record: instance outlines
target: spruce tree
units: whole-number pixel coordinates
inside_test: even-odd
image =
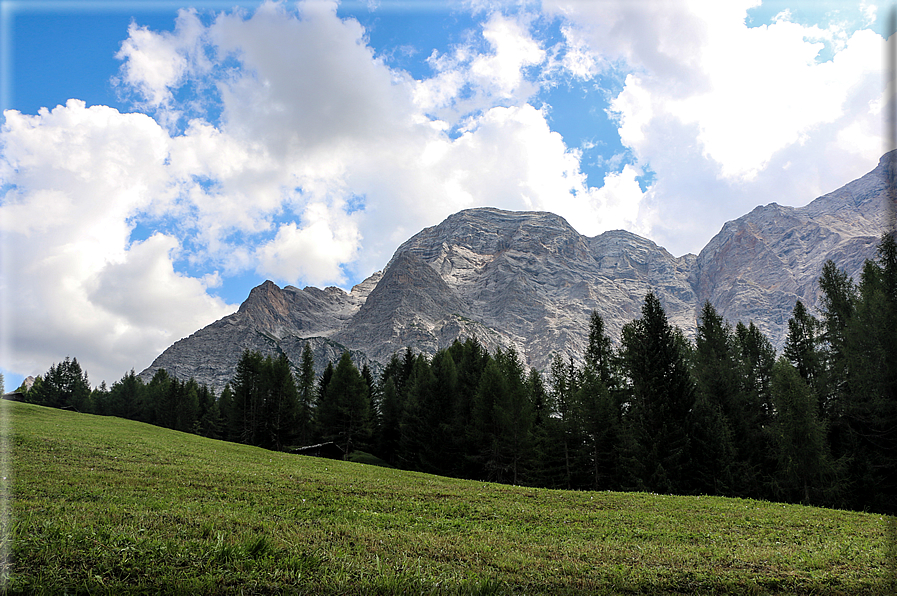
[[[788,322],[788,332],[783,350],[784,356],[788,358],[811,388],[816,391],[822,379],[823,364],[818,339],[820,325],[818,320],[810,314],[802,302],[798,300],[795,305],[792,316]]]
[[[29,393],[30,401],[49,407],[71,409],[77,411],[84,411],[89,399],[91,390],[86,372],[83,372],[76,358],[67,357],[58,364],[52,364],[49,369],[42,377],[42,382],[35,385]]]
[[[799,501],[805,504],[823,504],[825,491],[831,486],[832,467],[825,439],[825,427],[821,420],[816,396],[797,369],[783,356],[776,363],[773,370],[772,388],[776,411],[776,417],[774,427],[775,445],[778,462],[776,481],[782,496],[787,499]]]
[[[621,360],[631,386],[631,393],[627,428],[632,434],[628,462],[634,484],[637,488],[666,493],[679,493],[688,491],[691,466],[688,436],[688,415],[694,403],[695,391],[688,364],[688,344],[681,331],[670,324],[659,300],[653,292],[648,292],[642,310],[642,317],[625,325],[622,334]]]
[[[769,496],[766,488],[775,462],[772,456],[771,439],[768,430],[772,420],[774,411],[770,389],[772,370],[776,360],[775,350],[769,340],[752,321],[746,326],[740,322],[736,325],[735,338],[738,371],[741,382],[741,392],[747,406],[753,413],[747,426],[747,438],[733,440],[738,451],[742,469],[736,470],[738,495],[762,498]]]
[[[526,390],[523,366],[517,353],[512,347],[504,351],[498,350],[495,360],[504,379],[508,391],[497,393],[494,405],[500,464],[507,472],[507,480],[517,486],[527,472],[532,454],[532,428],[534,417],[534,412]]]
[[[370,438],[371,424],[367,385],[360,373],[352,362],[348,352],[344,352],[333,372],[332,377],[326,386],[321,407],[320,429],[324,439],[336,442],[347,456],[354,450],[365,445]]]
[[[506,481],[507,473],[502,459],[501,424],[496,415],[498,409],[497,404],[507,403],[509,389],[505,378],[496,362],[492,359],[484,369],[475,398],[473,409],[474,442],[476,449],[474,456],[481,467],[482,479],[498,482]]]
[[[571,357],[565,359],[557,353],[551,363],[549,374],[549,392],[551,411],[549,422],[549,432],[550,440],[554,447],[549,454],[549,466],[555,469],[554,479],[551,485],[555,487],[571,489],[579,485],[577,456],[583,441],[575,396],[579,386],[579,372]]]
[[[296,419],[296,441],[299,446],[310,445],[313,439],[314,431],[314,425],[313,412],[315,400],[315,382],[314,357],[310,345],[307,341],[303,348],[300,367],[298,387],[298,399]]]
[[[897,513],[897,402],[897,321],[897,245],[892,234],[884,234],[879,244],[877,259],[865,263],[857,290],[855,307],[845,329],[845,352],[849,395],[839,406],[833,431],[836,453],[847,460],[849,487],[844,493],[851,496],[847,506],[889,513]]]
[[[233,396],[230,410],[229,431],[232,440],[246,444],[258,446],[264,441],[264,420],[266,391],[264,373],[264,361],[262,355],[257,351],[245,350],[237,365],[231,387]]]
[[[292,372],[291,365],[285,354],[281,353],[276,359],[268,357],[265,362],[264,372],[266,376],[265,388],[267,392],[265,399],[265,424],[266,434],[262,446],[279,451],[292,444],[296,436],[299,405],[298,392]]]
[[[736,453],[736,445],[743,446],[748,439],[759,414],[743,392],[733,331],[708,300],[703,306],[697,328],[693,365],[697,399],[691,413],[689,431],[697,492],[712,494],[732,494],[737,488],[736,481],[746,487],[749,479],[749,468]]]
[[[422,353],[414,357],[411,372],[406,382],[406,394],[400,422],[400,460],[404,468],[432,473],[438,473],[437,448],[435,435],[438,431],[439,420],[436,405],[436,391],[437,381],[426,358]]]

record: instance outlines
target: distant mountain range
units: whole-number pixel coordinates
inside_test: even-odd
[[[387,266],[347,292],[339,288],[279,287],[269,280],[254,289],[238,310],[170,346],[139,376],[148,381],[159,367],[182,379],[192,377],[221,391],[245,348],[268,354],[284,353],[297,366],[305,343],[310,343],[319,370],[348,350],[358,366],[367,363],[376,372],[395,352],[407,348],[432,354],[460,338],[475,337],[488,349],[514,346],[528,366],[546,370],[555,353],[581,358],[586,342],[590,311],[599,311],[612,338],[616,340],[623,325],[639,316],[645,294],[651,289],[659,296],[669,319],[693,337],[697,314],[706,299],[731,323],[753,321],[780,349],[787,333],[787,323],[797,299],[814,308],[819,296],[817,280],[825,261],[831,259],[856,280],[866,259],[874,257],[884,225],[887,155],[872,172],[798,209],[770,203],[726,224],[698,255],[675,256],[649,240],[619,229],[588,238],[578,233],[562,217],[546,212],[510,212],[489,208],[469,209],[452,215],[437,226],[424,229],[399,247]]]

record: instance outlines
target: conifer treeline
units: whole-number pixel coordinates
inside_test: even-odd
[[[820,319],[811,315],[800,301],[795,305],[783,354],[777,359],[771,343],[753,323],[730,326],[708,301],[703,307],[693,343],[668,321],[657,295],[646,295],[640,318],[623,326],[618,349],[614,348],[598,312],[591,315],[588,346],[581,365],[557,356],[545,375],[525,370],[515,350],[488,352],[474,339],[458,342],[430,358],[408,350],[392,357],[376,381],[366,366],[359,372],[346,353],[316,380],[311,350],[307,345],[296,371],[284,355],[275,358],[244,352],[232,380],[220,397],[194,381],[178,381],[160,370],[146,386],[131,372],[118,382],[92,391],[76,360],[65,360],[37,381],[27,397],[37,403],[135,419],[171,428],[273,449],[333,440],[347,453],[369,453],[396,467],[465,478],[557,488],[628,490],[750,497],[894,513],[897,490],[897,244],[886,234],[879,243],[877,260],[867,262],[858,284],[828,261],[819,280],[822,293]]]

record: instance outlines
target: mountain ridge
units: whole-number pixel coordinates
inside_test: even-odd
[[[550,212],[511,212],[489,207],[462,210],[402,242],[386,266],[346,292],[339,288],[281,288],[269,280],[253,289],[238,310],[168,347],[140,376],[147,381],[159,367],[176,376],[191,376],[220,390],[227,381],[244,349],[257,349],[266,355],[283,353],[297,366],[304,343],[310,343],[319,369],[348,349],[357,365],[378,370],[393,353],[407,348],[431,354],[459,339],[474,337],[490,350],[514,347],[527,365],[544,371],[556,353],[580,358],[586,343],[589,313],[595,309],[604,317],[608,334],[616,341],[624,324],[638,317],[645,293],[653,290],[660,298],[670,321],[692,337],[698,311],[707,299],[727,321],[754,321],[779,349],[783,344],[789,316],[798,298],[813,308],[820,297],[816,281],[826,260],[831,259],[856,280],[866,258],[873,258],[884,223],[886,154],[872,172],[799,208],[769,203],[725,224],[699,253],[676,257],[654,242],[622,229],[588,237],[580,234],[563,218]]]

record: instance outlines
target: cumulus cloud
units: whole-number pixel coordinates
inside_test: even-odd
[[[3,291],[12,297],[4,333],[15,348],[12,365],[25,374],[37,374],[66,355],[77,356],[97,380],[116,380],[131,367],[142,367],[170,343],[194,331],[197,326],[234,308],[207,294],[207,284],[174,272],[170,253],[178,247],[176,239],[158,234],[142,243],[130,243],[131,217],[156,205],[160,208],[173,200],[172,180],[166,169],[170,137],[152,118],[141,114],[123,114],[104,106],[86,107],[82,101],[70,100],[67,104],[31,117],[8,110],[3,131],[2,183],[6,190],[0,210],[0,219],[6,247],[15,249],[15,257],[4,259]]]
[[[258,272],[294,284],[301,280],[314,285],[323,285],[328,282],[345,283],[347,278],[339,272],[341,266],[354,260],[355,254],[359,247],[360,236],[354,224],[340,210],[333,214],[325,204],[315,203],[308,206],[304,214],[301,228],[294,222],[281,225],[274,239],[258,248]]]
[[[388,66],[369,45],[365,30],[355,19],[339,17],[335,1],[309,0],[294,5],[266,2],[252,12],[237,10],[203,20],[195,11],[180,11],[173,32],[154,32],[134,22],[120,51],[119,89],[137,97],[136,108],[151,114],[125,113],[76,101],[32,116],[7,111],[2,137],[0,225],[17,258],[6,258],[0,286],[17,289],[9,318],[16,355],[11,368],[32,375],[71,353],[98,379],[115,380],[131,367],[142,368],[172,342],[235,309],[212,292],[233,275],[253,273],[291,284],[349,285],[384,265],[400,242],[458,210],[478,206],[554,211],[588,236],[619,227],[648,236],[678,254],[701,247],[724,221],[762,203],[807,201],[870,169],[879,155],[879,38],[870,32],[813,29],[782,19],[751,30],[743,22],[749,2],[542,2],[544,11],[559,18],[563,51],[545,48],[534,32],[540,20],[523,10],[510,14],[486,5],[478,28],[445,53],[429,53],[433,76],[417,80]],[[612,160],[600,186],[589,186],[580,150],[569,146],[533,100],[560,67],[579,82],[610,74],[623,82],[609,107],[629,157]],[[830,61],[817,59],[820,42],[836,48]],[[185,106],[184,89],[201,90]]]
[[[623,60],[629,68],[622,91],[612,100],[611,113],[618,119],[620,138],[642,165],[649,166],[658,181],[646,202],[642,226],[651,229],[649,235],[675,253],[698,250],[727,219],[735,218],[758,204],[774,201],[798,206],[853,179],[875,166],[882,147],[880,123],[881,37],[869,30],[848,31],[839,22],[826,27],[797,25],[786,12],[777,16],[771,24],[751,28],[745,25],[746,13],[757,2],[607,2],[593,3],[550,0],[542,4],[547,11],[561,16],[576,35],[567,35],[580,53],[587,48],[610,69],[614,59]],[[831,48],[831,59],[821,58],[824,47]]]
[[[116,57],[124,62],[120,75],[116,81],[125,92],[132,92],[140,98],[138,105],[157,112],[164,124],[174,126],[185,106],[175,107],[173,90],[182,85],[189,76],[196,80],[196,76],[207,71],[211,65],[203,51],[203,37],[205,30],[195,10],[182,9],[178,13],[174,32],[155,33],[132,22],[128,30],[128,35]]]
[[[526,102],[539,88],[538,82],[526,77],[527,70],[546,61],[547,53],[533,37],[528,26],[531,16],[525,13],[512,17],[494,11],[483,25],[481,34],[491,50],[487,53],[479,53],[476,49],[476,38],[456,47],[451,53],[443,54],[433,51],[428,60],[436,75],[430,78],[416,82],[413,97],[417,107],[425,113],[436,115],[453,125],[471,114],[497,106],[519,105]]]

